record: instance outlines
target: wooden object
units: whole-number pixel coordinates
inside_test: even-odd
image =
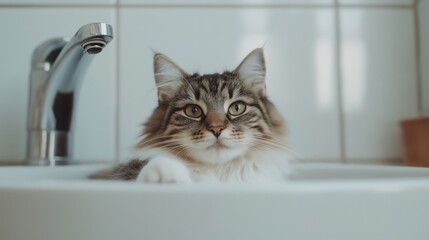
[[[414,166],[429,167],[429,117],[421,117],[423,118],[410,119],[401,121],[402,134],[404,150],[404,154],[405,164],[410,166]]]

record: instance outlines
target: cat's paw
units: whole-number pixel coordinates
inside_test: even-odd
[[[148,162],[146,166],[144,166],[137,177],[136,182],[154,183],[190,183],[192,182],[188,168],[182,163],[176,160],[171,159],[163,157],[164,158],[156,158],[152,159]]]

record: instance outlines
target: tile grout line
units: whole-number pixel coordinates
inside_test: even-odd
[[[336,5],[340,8],[365,8],[369,9],[373,8],[377,9],[378,8],[399,9],[409,9],[413,8],[413,4],[396,4],[398,5],[392,4],[372,4],[374,5],[368,4],[341,4],[336,1],[338,4]]]
[[[119,20],[120,14],[120,7],[119,0],[116,0],[115,9],[115,13],[116,35],[116,62],[115,60],[116,65],[115,98],[115,135],[114,133],[115,140],[114,138],[115,146],[115,154],[114,161],[117,165],[120,161],[120,64],[119,60],[120,52],[120,18]]]
[[[121,4],[121,7],[126,8],[330,8],[334,6],[331,4],[275,4],[220,4],[212,4],[207,4]]]
[[[343,93],[342,82],[342,76],[341,59],[342,61],[341,54],[341,35],[340,12],[340,7],[338,1],[339,0],[335,0],[334,3],[335,28],[335,43],[336,65],[337,69],[336,74],[338,106],[339,132],[340,156],[340,162],[347,163],[346,150],[346,145],[344,115]]]
[[[115,8],[115,4],[0,4],[0,9],[15,8],[64,8]]]
[[[419,13],[418,6],[419,2],[418,0],[414,0],[413,2],[413,6],[414,28],[415,46],[416,74],[416,91],[418,116],[421,117],[423,114],[423,102],[422,85],[421,64],[421,55],[420,36],[421,38],[420,30],[420,26]]]
[[[334,7],[345,8],[379,8],[402,9],[409,9],[414,6],[411,4],[373,4],[375,5],[367,4],[344,4],[334,3],[330,4],[325,4],[121,4],[121,8],[300,8],[304,9],[309,8],[330,8]]]
[[[86,4],[82,3],[72,4],[48,4],[50,3],[42,4],[0,4],[0,9],[3,8],[56,8],[60,7],[67,8],[97,8],[101,7],[108,8],[113,8],[117,9],[122,8],[329,8],[333,7],[348,8],[397,8],[401,9],[406,8],[413,8],[413,4],[341,4],[335,0],[334,3],[318,4],[248,4],[186,4],[122,4],[117,0],[116,0],[115,4]]]

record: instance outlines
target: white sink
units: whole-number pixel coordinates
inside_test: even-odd
[[[429,239],[429,169],[398,167],[362,166],[331,164],[302,164],[297,166],[288,183],[280,184],[262,184],[258,185],[242,184],[145,185],[132,182],[89,180],[87,176],[109,165],[70,166],[50,168],[46,167],[0,167],[0,240],[44,240],[57,239],[61,240],[76,239],[100,240],[121,239],[210,239],[261,239],[265,240],[278,239],[339,239],[343,240],[364,239]]]

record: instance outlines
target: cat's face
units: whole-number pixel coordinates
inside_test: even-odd
[[[262,49],[256,49],[248,55],[234,71],[221,74],[199,75],[189,75],[164,55],[156,54],[154,58],[155,77],[158,89],[159,105],[146,125],[145,132],[145,137],[139,146],[143,148],[157,148],[174,154],[187,160],[213,164],[223,163],[265,148],[272,148],[279,147],[275,137],[282,134],[283,128],[281,120],[271,103],[265,97],[265,67]]]

